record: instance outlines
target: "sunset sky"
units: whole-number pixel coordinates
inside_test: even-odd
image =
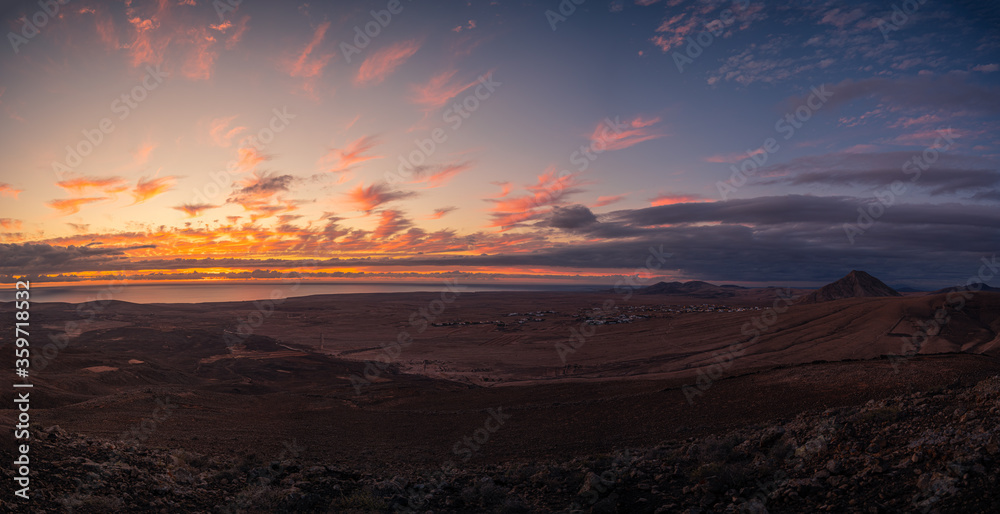
[[[93,279],[124,272],[136,278],[234,277],[298,270],[322,277],[412,277],[416,274],[481,273],[480,279],[521,281],[543,277],[593,281],[642,269],[653,246],[671,254],[658,274],[669,280],[706,280],[719,283],[820,285],[859,268],[895,285],[941,287],[965,283],[1000,246],[1000,6],[961,2],[888,3],[805,2],[783,3],[658,0],[561,2],[555,0],[515,2],[290,2],[181,0],[105,2],[70,0],[52,17],[36,2],[4,2],[5,47],[0,50],[0,273],[6,281],[22,275]]]

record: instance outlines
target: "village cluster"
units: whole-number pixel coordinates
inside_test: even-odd
[[[572,318],[576,321],[594,325],[619,324],[630,323],[646,319],[684,313],[718,313],[743,312],[761,310],[761,307],[737,307],[721,304],[706,304],[672,305],[639,305],[621,306],[613,311],[603,311],[599,309],[582,309]],[[469,321],[460,319],[431,323],[435,327],[445,327],[493,324],[500,330],[515,328],[528,323],[543,322],[561,313],[553,310],[523,312],[513,312],[506,314],[506,318],[519,318],[512,320],[479,320]]]

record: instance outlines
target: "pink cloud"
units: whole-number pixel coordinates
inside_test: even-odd
[[[412,101],[416,104],[422,106],[428,111],[439,108],[446,104],[449,100],[478,83],[478,79],[467,83],[453,80],[457,70],[453,69],[440,73],[433,77],[425,84],[411,86],[413,93]]]
[[[646,119],[638,116],[624,123],[616,122],[610,124],[606,121],[599,123],[594,130],[590,137],[593,148],[608,150],[621,150],[649,140],[665,137],[666,135],[655,131],[650,128],[662,120],[658,117]]]
[[[427,188],[433,188],[442,186],[457,174],[470,170],[474,166],[472,162],[467,161],[465,162],[451,164],[434,168],[426,167],[421,172],[411,183],[420,183],[427,184]]]
[[[656,206],[669,205],[680,203],[684,203],[704,201],[704,197],[694,194],[672,193],[661,193],[649,200],[652,207]]]
[[[420,43],[414,40],[397,43],[372,54],[363,61],[354,79],[355,85],[372,85],[381,83],[397,68],[404,63],[420,49]]]
[[[370,160],[383,158],[382,156],[370,155],[365,154],[371,151],[378,144],[375,136],[364,136],[348,144],[345,148],[339,149],[332,149],[318,161],[318,165],[325,170],[323,171],[335,173],[347,171],[357,164]]]
[[[552,210],[553,206],[563,204],[570,195],[581,192],[579,188],[583,184],[575,174],[558,174],[553,166],[541,174],[536,183],[525,187],[529,193],[515,196],[504,195],[500,198],[487,198],[486,200],[494,204],[491,210],[492,222],[490,226],[499,227],[503,230],[513,228],[528,220],[536,219]]]
[[[227,147],[231,145],[234,138],[241,132],[248,129],[244,126],[236,126],[230,128],[230,124],[238,117],[234,115],[232,116],[212,119],[209,123],[209,134],[213,142],[218,146],[223,147]]]
[[[603,207],[611,204],[616,203],[624,199],[628,194],[621,194],[623,195],[607,196],[599,196],[596,203],[590,207],[596,208]]]

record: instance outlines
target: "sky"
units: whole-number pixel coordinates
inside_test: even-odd
[[[721,2],[701,0],[462,2],[457,1],[265,2],[252,0],[68,1],[6,1],[0,11],[7,46],[0,49],[0,277],[6,283],[21,275],[56,282],[93,281],[124,275],[136,280],[273,278],[294,272],[313,279],[386,279],[599,282],[639,273],[663,279],[758,285],[822,285],[858,268],[893,284],[927,288],[959,285],[994,263],[1000,232],[1000,5],[976,2]]]

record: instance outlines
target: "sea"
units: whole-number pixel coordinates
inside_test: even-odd
[[[285,282],[233,283],[179,283],[163,284],[149,283],[131,284],[118,282],[107,285],[68,285],[47,286],[43,283],[33,282],[30,289],[32,302],[56,302],[77,303],[99,300],[115,300],[142,304],[165,303],[185,303],[249,301],[271,298],[284,298],[326,294],[384,293],[417,292],[439,292],[449,290],[443,282],[423,283],[366,283],[352,282],[324,283],[302,282],[297,285]],[[464,292],[517,291],[562,291],[591,292],[606,291],[611,286],[596,284],[566,284],[460,283],[453,289]]]

